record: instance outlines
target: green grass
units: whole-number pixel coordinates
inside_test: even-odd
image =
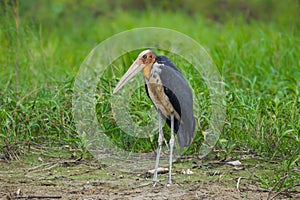
[[[300,175],[295,168],[299,167],[300,151],[300,39],[299,2],[293,1],[287,3],[267,1],[261,4],[253,0],[251,4],[244,3],[254,15],[245,15],[229,3],[223,17],[221,9],[210,4],[200,5],[191,3],[186,9],[188,13],[175,11],[173,7],[165,11],[158,9],[132,9],[124,10],[116,5],[111,5],[113,9],[98,2],[92,3],[88,1],[78,4],[67,1],[56,1],[45,3],[26,3],[15,1],[1,3],[0,17],[0,77],[0,139],[0,152],[11,156],[27,154],[29,145],[39,144],[56,147],[62,145],[69,146],[78,150],[78,154],[87,154],[74,125],[72,113],[72,94],[73,82],[80,65],[93,47],[114,34],[137,27],[154,26],[169,28],[185,33],[203,45],[213,58],[223,77],[226,89],[227,118],[221,138],[215,149],[223,152],[222,156],[230,157],[235,150],[246,150],[249,154],[254,152],[264,158],[279,161],[282,173],[292,173],[287,181],[288,185],[295,184]],[[146,141],[126,135],[117,127],[112,115],[109,100],[117,80],[111,80],[109,72],[103,78],[104,85],[99,85],[97,89],[105,91],[103,96],[99,97],[96,109],[99,122],[106,132],[120,147],[137,152],[149,151],[155,149],[156,139]],[[209,92],[199,77],[190,76],[189,81],[196,93],[203,93],[203,99],[199,99],[199,105],[203,111],[198,120],[199,129],[188,153],[195,154],[202,141],[202,131],[207,128],[209,117]],[[132,114],[138,124],[152,123],[143,110],[145,106],[151,108],[151,103],[142,88],[133,99]],[[138,52],[133,52],[116,61],[113,71],[120,78],[136,56]],[[272,185],[281,177],[262,177],[263,184]],[[207,12],[195,11],[200,6],[211,8],[211,13]],[[265,14],[265,3],[269,2],[273,9]],[[180,60],[176,64],[180,67],[185,67]],[[186,75],[194,72],[186,70]]]

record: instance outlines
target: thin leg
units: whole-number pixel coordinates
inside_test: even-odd
[[[158,182],[157,175],[158,166],[160,157],[161,150],[164,136],[162,128],[161,113],[160,109],[159,111],[158,109],[158,113],[159,129],[158,146],[157,150],[156,161],[154,175],[153,181],[155,185],[156,182]]]
[[[169,166],[169,176],[168,183],[169,185],[172,184],[172,178],[171,180],[172,172],[172,159],[173,155],[174,139],[175,141],[174,136],[174,114],[172,111],[170,115],[171,121],[171,131],[170,146],[170,151]]]

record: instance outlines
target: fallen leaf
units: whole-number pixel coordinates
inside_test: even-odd
[[[163,174],[168,173],[169,169],[168,168],[164,168],[160,167],[157,169],[157,173],[159,174]],[[148,170],[148,173],[153,174],[154,174],[155,169],[151,170]]]
[[[189,174],[194,174],[194,172],[189,169],[185,170],[182,170],[181,173],[184,174],[191,175]]]
[[[226,163],[226,164],[234,166],[239,166],[243,164],[238,160],[235,161],[231,161]]]

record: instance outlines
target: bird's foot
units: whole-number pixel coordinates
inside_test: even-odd
[[[152,182],[145,182],[147,183],[142,183],[137,186],[139,187],[145,187],[152,184]]]
[[[162,185],[160,186],[164,185],[157,180],[153,180],[153,187],[156,187],[157,184]]]
[[[159,184],[159,185],[163,186],[161,185],[164,185],[157,180],[155,181],[153,180],[152,182],[148,182],[139,184],[138,187],[145,187],[151,185],[154,187]]]
[[[167,186],[168,187],[172,185],[172,181],[168,181]]]

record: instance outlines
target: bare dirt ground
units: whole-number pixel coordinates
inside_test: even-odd
[[[153,187],[153,184],[146,185],[145,183],[151,183],[152,176],[146,172],[136,173],[127,173],[111,169],[96,162],[82,160],[68,160],[58,159],[46,161],[37,156],[29,160],[9,161],[0,161],[0,199],[87,199],[85,200],[105,199],[208,199],[271,199],[300,199],[300,191],[294,191],[287,196],[284,194],[276,194],[276,191],[272,192],[262,189],[257,178],[262,174],[275,173],[259,161],[247,160],[241,160],[242,165],[236,166],[229,165],[224,162],[212,161],[211,160],[204,164],[201,160],[193,159],[183,162],[174,163],[173,185],[167,187],[167,174],[159,174],[160,183]]]

